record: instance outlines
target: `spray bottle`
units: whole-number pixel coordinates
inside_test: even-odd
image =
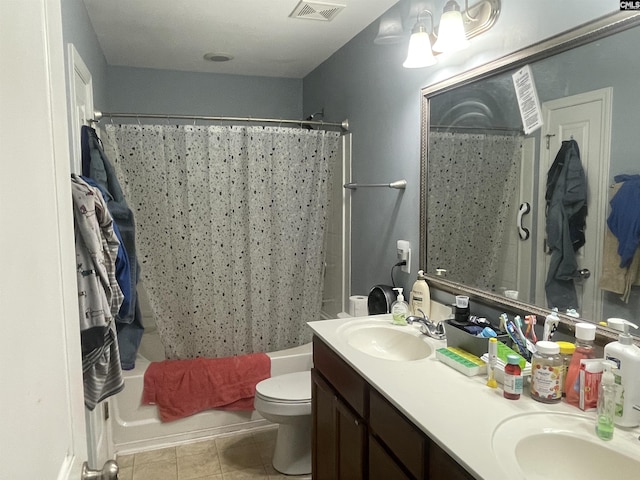
[[[619,387],[615,382],[615,377],[611,370],[615,368],[615,364],[605,359],[602,363],[604,369],[598,390],[597,410],[595,432],[601,440],[611,440],[613,437],[616,406],[617,391]]]

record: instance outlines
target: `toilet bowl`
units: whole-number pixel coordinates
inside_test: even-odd
[[[268,421],[279,424],[272,462],[274,468],[281,473],[289,475],[303,475],[311,473],[311,378],[310,371],[303,371],[272,377],[257,383],[254,404],[255,409]]]

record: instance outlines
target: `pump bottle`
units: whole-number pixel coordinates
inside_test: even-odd
[[[430,317],[430,291],[423,270],[418,271],[417,279],[414,283],[410,295],[410,302],[409,302],[411,314],[417,316],[423,316]]]
[[[409,316],[409,306],[404,299],[403,292],[403,288],[393,288],[398,292],[397,299],[391,306],[391,311],[393,320],[393,324],[398,325],[402,325],[406,326],[407,324],[406,318]]]
[[[576,347],[567,370],[567,376],[564,384],[567,403],[579,407],[580,400],[579,385],[580,360],[594,358],[595,354],[593,347],[593,343],[595,339],[596,325],[587,323],[577,323],[575,326],[575,343]]]
[[[616,401],[615,424],[624,427],[637,427],[640,423],[640,412],[633,407],[640,408],[640,348],[634,344],[633,338],[629,333],[629,326],[638,327],[634,324],[623,319],[611,318],[607,320],[609,326],[621,332],[617,340],[604,346],[604,355],[606,359],[612,361],[617,367],[615,378],[619,390]]]

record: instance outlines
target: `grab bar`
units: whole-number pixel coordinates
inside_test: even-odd
[[[343,185],[343,187],[349,189],[354,190],[358,188],[371,187],[385,187],[397,189],[405,189],[407,185],[407,181],[404,179],[396,181],[389,183],[372,184],[368,184],[348,183]]]

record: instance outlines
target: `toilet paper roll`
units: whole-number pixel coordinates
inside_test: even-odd
[[[349,314],[354,317],[367,316],[368,312],[367,296],[358,295],[354,295],[349,297]]]

